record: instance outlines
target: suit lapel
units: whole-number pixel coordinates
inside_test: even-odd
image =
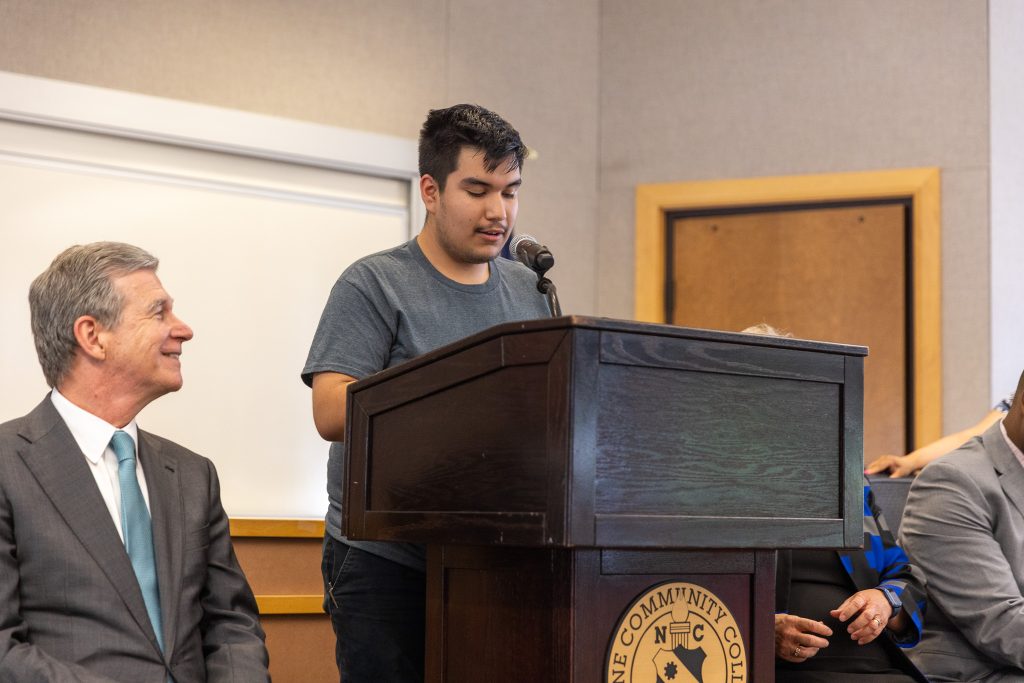
[[[1007,445],[999,423],[997,423],[984,433],[983,440],[985,449],[989,454],[999,475],[999,483],[1006,496],[1024,517],[1024,468]]]
[[[47,397],[28,417],[22,436],[28,443],[18,453],[68,527],[110,582],[123,601],[128,611],[157,648],[156,641],[133,568],[84,456],[67,427]]]
[[[179,483],[177,459],[162,445],[161,441],[149,433],[139,430],[139,456],[145,475],[149,496],[164,635],[165,656],[170,660],[176,641],[175,629],[178,619],[178,596],[181,590],[182,573],[182,501]]]

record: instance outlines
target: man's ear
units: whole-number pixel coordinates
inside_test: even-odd
[[[441,190],[436,180],[430,174],[425,174],[420,177],[419,186],[422,200],[428,213],[436,213],[440,200]]]
[[[97,360],[105,360],[106,354],[104,328],[94,317],[86,315],[76,319],[73,326],[74,334],[79,347],[88,357]]]

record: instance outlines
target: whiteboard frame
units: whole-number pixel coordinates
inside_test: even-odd
[[[418,233],[426,216],[419,195],[416,141],[393,136],[354,130],[110,89],[0,71],[0,119],[217,152],[402,180],[409,184],[409,238]]]

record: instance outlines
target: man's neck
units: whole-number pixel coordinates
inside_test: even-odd
[[[78,407],[102,419],[113,426],[120,428],[131,422],[144,406],[139,406],[127,399],[106,392],[102,384],[92,384],[72,379],[64,381],[58,389],[62,396]]]
[[[1022,397],[1016,396],[1006,416],[1003,420],[1003,427],[1008,438],[1020,449],[1024,452],[1024,409],[1020,402]]]
[[[490,274],[490,263],[467,263],[453,258],[440,244],[433,229],[428,224],[417,237],[417,243],[426,258],[436,270],[446,277],[460,284],[476,285],[486,283]]]

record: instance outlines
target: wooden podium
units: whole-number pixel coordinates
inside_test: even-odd
[[[566,317],[498,326],[351,385],[348,408],[345,532],[350,538],[428,543],[427,681],[454,683],[497,681],[707,683],[773,680],[774,548],[859,547],[862,542],[862,347],[582,317]]]

